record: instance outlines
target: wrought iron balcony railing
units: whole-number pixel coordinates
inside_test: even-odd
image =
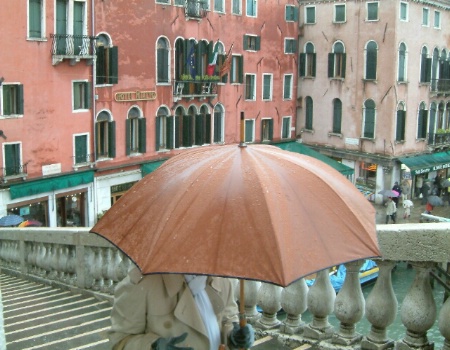
[[[428,136],[428,144],[431,146],[439,147],[446,146],[450,146],[450,132],[438,132],[436,133],[429,133]]]
[[[430,85],[430,92],[440,94],[450,94],[450,79],[432,79]]]
[[[91,63],[95,55],[95,37],[82,35],[58,34],[51,34],[52,42],[52,55],[53,65],[60,63],[64,59],[70,59],[72,65],[80,61],[80,59],[84,59],[89,60],[88,63]]]
[[[196,0],[186,0],[185,9],[185,16],[188,17],[192,18],[199,19],[206,17],[208,8],[207,7],[207,3],[206,1]]]
[[[200,98],[204,98],[209,97],[213,98],[217,96],[217,81],[205,80],[175,80],[174,83],[173,94],[175,99],[188,98],[186,99]]]
[[[73,156],[73,168],[76,169],[88,166],[93,167],[94,163],[94,154],[75,154],[77,155]]]
[[[7,166],[3,168],[1,168],[1,178],[4,183],[9,182],[7,181],[12,180],[20,178],[25,179],[27,176],[27,163],[25,164],[20,164],[13,166]]]

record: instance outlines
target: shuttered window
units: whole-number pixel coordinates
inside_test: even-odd
[[[42,29],[43,31],[43,18],[42,13],[43,9],[42,4],[42,0],[29,0],[29,12],[28,16],[29,20],[29,38],[42,38],[43,36]]]
[[[305,129],[309,130],[313,130],[313,101],[311,97],[307,96],[305,99],[306,108],[305,111],[306,115],[305,116]]]
[[[376,42],[372,41],[371,41],[367,43],[366,48],[366,58],[365,75],[365,79],[368,80],[375,80],[377,76],[377,54],[378,48]]]
[[[364,118],[363,137],[372,139],[375,138],[375,102],[370,99],[365,101],[364,106]]]

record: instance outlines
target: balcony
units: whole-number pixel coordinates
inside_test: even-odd
[[[205,17],[206,17],[208,8],[208,2],[199,0],[186,0],[185,15],[186,19],[189,19],[200,20]]]
[[[450,130],[445,130],[441,129],[436,133],[429,133],[428,136],[428,144],[436,149],[442,149],[449,148],[450,146]]]
[[[7,183],[9,181],[13,181],[18,179],[25,180],[27,177],[27,163],[23,164],[19,164],[19,165],[2,168],[0,168],[1,170],[1,179],[3,183]]]
[[[86,60],[87,64],[91,65],[95,56],[95,37],[82,35],[58,34],[51,34],[52,42],[52,64],[56,65],[60,63],[65,59],[69,59],[71,65],[74,65],[82,60]]]
[[[379,269],[378,278],[369,295],[365,299],[359,281],[359,271],[362,261],[344,264],[348,270],[341,291],[336,295],[330,282],[328,269],[320,271],[311,287],[302,279],[285,288],[249,280],[245,284],[246,295],[245,306],[247,320],[255,327],[257,340],[269,336],[292,348],[309,348],[311,344],[317,349],[364,349],[431,350],[438,341],[443,344],[442,350],[450,350],[450,298],[436,302],[433,296],[431,277],[438,273],[445,273],[440,267],[447,265],[450,260],[450,223],[377,225],[377,233],[382,257],[377,262]],[[91,294],[109,301],[117,283],[126,276],[127,272],[133,264],[125,255],[104,239],[88,232],[89,228],[36,228],[0,228],[0,267],[4,273],[63,287],[75,293]],[[416,273],[400,308],[392,284],[392,270],[398,261],[408,262]],[[390,328],[398,313],[404,328],[403,333],[394,333],[395,339],[391,339]],[[368,321],[371,327],[366,334],[358,334],[357,327],[361,321]],[[301,316],[307,311],[313,316],[311,322],[305,323]],[[333,314],[340,323],[336,328],[330,325],[329,318]],[[287,317],[282,320],[277,317],[277,313],[282,307]],[[439,331],[430,331],[434,324]]]
[[[208,98],[211,99],[217,97],[217,84],[219,81],[219,77],[215,76],[209,77],[205,76],[203,80],[202,77],[196,77],[199,79],[191,79],[175,80],[173,88],[173,94],[175,102],[179,100],[184,98],[190,100],[195,98],[204,99]]]
[[[432,79],[431,81],[430,88],[430,92],[434,95],[449,95],[450,93],[450,79]]]
[[[78,154],[74,156],[73,157],[73,166],[72,166],[75,171],[81,168],[88,167],[92,168],[95,164],[94,154]]]

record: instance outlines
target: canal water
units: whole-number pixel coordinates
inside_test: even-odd
[[[405,334],[405,328],[401,321],[401,315],[400,313],[402,302],[410,287],[414,279],[415,273],[414,268],[409,268],[405,262],[399,262],[396,267],[392,272],[392,278],[393,286],[398,302],[397,316],[393,324],[388,329],[388,337],[394,340],[400,340],[404,338]],[[444,340],[438,329],[438,316],[443,304],[445,289],[436,281],[434,281],[433,293],[436,304],[437,312],[436,320],[434,325],[427,334],[429,342],[433,341],[435,344],[435,349],[441,349],[443,345]],[[363,319],[357,324],[356,329],[357,332],[363,335],[367,335],[370,331],[371,326],[367,319],[364,316]],[[370,284],[362,286],[363,295],[367,299],[374,285],[374,281]],[[339,320],[332,314],[329,318],[329,322],[334,326],[336,331],[339,329]],[[311,322],[312,317],[307,310],[302,316],[302,320],[306,323]]]

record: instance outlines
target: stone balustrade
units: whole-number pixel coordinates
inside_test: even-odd
[[[314,344],[321,349],[355,349],[376,350],[387,349],[410,350],[415,349],[432,350],[437,339],[430,339],[429,332],[437,320],[443,350],[450,350],[450,298],[437,305],[434,301],[429,272],[437,265],[446,266],[450,260],[450,223],[419,224],[377,225],[377,233],[382,256],[377,261],[379,276],[368,297],[364,298],[359,280],[359,271],[362,261],[345,263],[347,273],[343,286],[337,296],[331,284],[328,268],[319,272],[312,287],[308,287],[303,278],[285,288],[253,281],[245,281],[245,308],[248,322],[254,325],[258,337],[270,335],[289,347],[298,348],[305,344]],[[104,239],[88,232],[89,228],[0,228],[0,268],[5,272],[60,285],[98,295],[111,300],[115,285],[124,277],[133,264],[128,257]],[[400,307],[401,320],[405,330],[401,339],[390,339],[388,331],[397,315],[398,303],[392,283],[391,272],[398,261],[408,262],[415,271],[415,277]],[[358,334],[356,326],[365,317],[371,326],[367,334]],[[339,322],[339,327],[332,327],[328,319],[332,313]],[[311,322],[305,323],[301,317],[307,310],[312,316]],[[282,307],[287,317],[282,321],[276,316]]]

